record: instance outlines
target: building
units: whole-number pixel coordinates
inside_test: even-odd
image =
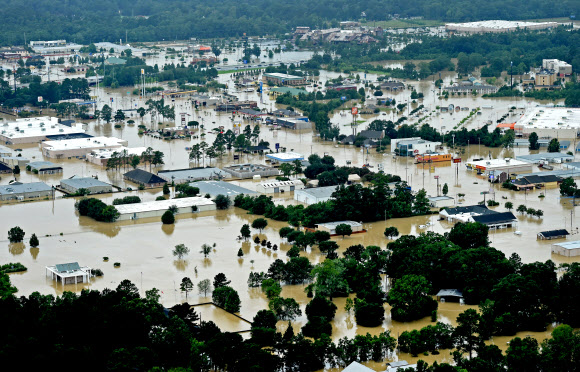
[[[453,197],[447,196],[438,196],[434,197],[428,197],[429,203],[431,207],[436,208],[451,207],[455,205],[455,200]]]
[[[0,163],[0,174],[12,174],[13,172],[12,168],[2,163]]]
[[[304,203],[308,205],[327,201],[332,199],[332,195],[336,190],[338,186],[328,186],[326,187],[317,187],[299,190],[295,190],[294,195],[294,200]]]
[[[4,201],[9,200],[19,200],[36,198],[49,197],[53,196],[53,188],[50,186],[42,182],[24,183],[16,182],[6,185],[0,185],[0,200]]]
[[[391,151],[394,151],[397,155],[402,156],[413,156],[421,154],[432,153],[436,152],[436,148],[441,145],[441,142],[433,142],[421,139],[420,137],[412,137],[414,138],[409,138],[391,139]]]
[[[297,35],[302,35],[307,33],[311,31],[310,27],[306,27],[300,26],[301,27],[296,27],[295,32],[293,32]]]
[[[202,197],[190,197],[188,198],[183,198],[164,200],[119,205],[115,206],[120,215],[118,220],[135,220],[140,218],[159,217],[163,215],[171,206],[176,206],[177,210],[175,214],[179,214],[196,212],[211,211],[216,210],[216,204],[210,199]]]
[[[472,216],[470,222],[478,222],[488,226],[491,229],[506,228],[514,226],[517,224],[517,219],[512,212],[499,212],[491,211],[494,212],[490,214],[476,215]]]
[[[103,149],[118,149],[127,145],[129,143],[125,140],[113,137],[93,137],[91,138],[84,138],[55,141],[44,141],[41,145],[42,154],[47,157],[59,159],[68,158],[84,158],[94,150]]]
[[[308,121],[308,117],[302,117],[300,118],[278,118],[275,120],[275,124],[286,128],[297,130],[312,130],[312,123]]]
[[[270,85],[302,85],[306,84],[306,77],[300,76],[291,75],[280,73],[265,73],[263,75],[264,81]]]
[[[345,224],[350,226],[352,230],[352,233],[364,232],[362,224],[358,222],[354,221],[337,221],[335,222],[329,222],[315,225],[315,229],[319,231],[324,231],[329,232],[331,236],[336,235],[336,227],[341,224]]]
[[[15,156],[8,156],[6,157],[1,157],[0,159],[0,163],[1,163],[13,169],[17,166],[21,169],[21,170],[25,168],[26,166],[30,161],[29,159],[23,157]]]
[[[79,44],[73,43],[67,43],[66,40],[54,40],[50,41],[30,41],[29,45],[32,50],[38,54],[44,56],[62,56],[67,55],[78,52],[84,46]]]
[[[12,150],[10,148],[0,145],[0,157],[10,157],[12,154]]]
[[[475,34],[512,32],[520,30],[542,30],[558,27],[558,22],[532,22],[516,21],[494,20],[486,20],[488,21],[483,21],[463,23],[449,23],[445,25],[445,30],[450,33]]]
[[[128,181],[151,188],[156,187],[162,187],[167,181],[156,175],[150,172],[140,169],[134,169],[124,174],[123,177],[126,181]]]
[[[402,90],[406,89],[405,88],[405,84],[401,82],[393,81],[389,81],[385,82],[380,83],[380,90],[382,90],[394,92]]]
[[[282,163],[287,162],[293,162],[297,160],[301,160],[300,161],[304,160],[304,159],[303,155],[297,153],[291,152],[282,152],[284,153],[280,153],[266,154],[267,159],[268,157],[273,162],[278,162]]]
[[[547,138],[570,139],[577,138],[580,134],[580,108],[546,107],[536,107],[527,111],[521,119],[517,121],[514,130],[517,135],[527,138],[533,131],[537,134],[539,138]]]
[[[360,132],[360,136],[374,141],[378,141],[380,142],[384,137],[384,131],[367,130],[363,130]]]
[[[386,363],[387,367],[387,368],[386,372],[393,372],[408,371],[409,369],[414,370],[418,369],[417,368],[417,364],[409,364],[407,361],[403,360],[398,360],[400,361]]]
[[[103,148],[95,149],[86,155],[86,159],[91,163],[103,166],[107,165],[108,160],[112,158],[115,153],[117,156],[122,155],[129,157],[137,156],[141,157],[143,153],[148,148],[144,147],[129,148],[122,146],[117,148]],[[126,154],[123,152],[126,151]]]
[[[88,190],[88,194],[92,194],[109,193],[113,191],[112,185],[106,183],[94,178],[90,177],[78,177],[74,176],[67,179],[60,180],[60,188],[65,191],[69,193],[74,194],[83,189]]]
[[[190,186],[197,187],[200,191],[200,195],[204,195],[208,194],[212,197],[216,197],[218,195],[224,195],[229,197],[232,201],[236,196],[241,194],[248,195],[257,194],[257,192],[234,184],[230,182],[220,181],[199,181],[191,183],[190,182]]]
[[[416,159],[417,163],[426,163],[445,162],[449,162],[453,159],[451,154],[433,153],[432,153],[430,154],[420,154],[416,155]]]
[[[498,87],[492,85],[480,84],[453,84],[455,85],[445,87],[442,89],[451,93],[471,93],[475,92],[477,94],[484,94],[495,93],[498,91]]]
[[[281,181],[263,182],[257,185],[257,191],[263,193],[267,194],[283,192],[290,192],[304,189],[304,183],[300,180],[291,180],[287,181]]]
[[[542,68],[546,70],[553,71],[557,75],[561,77],[568,76],[572,74],[572,65],[560,60],[556,59],[544,59],[542,62]]]
[[[543,240],[564,239],[569,235],[570,235],[569,232],[565,229],[558,229],[556,230],[552,230],[539,232],[537,235],[537,239]]]
[[[534,164],[561,163],[568,163],[574,161],[574,156],[564,153],[555,152],[553,153],[544,153],[525,155],[517,156],[516,159],[521,161],[530,163]]]
[[[500,173],[505,172],[508,174],[528,172],[532,171],[533,165],[523,161],[506,158],[504,159],[488,159],[473,161],[473,160],[465,162],[467,170],[477,171],[480,174],[484,174],[492,182]]]
[[[76,262],[72,262],[74,263],[58,264],[54,266],[45,266],[46,276],[50,276],[52,279],[65,285],[68,284],[87,283],[92,275],[91,272],[91,268],[87,266],[82,267]]]
[[[57,174],[63,172],[63,168],[58,165],[48,161],[38,161],[34,162],[31,162],[26,165],[26,169],[38,174]]]
[[[295,97],[297,97],[301,94],[308,94],[307,90],[297,88],[289,87],[274,87],[269,89],[269,94],[274,96],[275,97],[286,94],[289,94]]]
[[[561,84],[557,84],[559,78],[556,74],[547,70],[543,70],[535,75],[535,82],[534,89],[549,89],[547,90],[561,89]]]
[[[255,101],[235,101],[227,102],[228,101],[217,104],[216,105],[216,111],[223,111],[227,112],[236,111],[243,109],[247,109],[256,108],[257,106],[257,102]]]
[[[186,183],[202,180],[220,180],[226,178],[231,178],[230,174],[218,168],[210,167],[205,168],[201,167],[199,168],[195,168],[172,170],[163,170],[158,172],[157,175],[168,182],[174,182],[175,184]]]
[[[367,367],[366,367],[359,363],[355,361],[348,365],[343,371],[344,372],[373,372],[375,371],[371,369]]]
[[[580,256],[580,241],[573,241],[571,242],[556,243],[552,245],[552,253],[557,254],[568,257],[575,257]]]
[[[269,166],[256,164],[235,164],[223,168],[224,171],[232,175],[233,177],[243,179],[253,178],[257,176],[262,177],[278,176],[280,173],[278,169]]]
[[[468,222],[472,222],[471,217],[478,215],[497,213],[489,209],[483,205],[473,205],[471,206],[465,206],[450,208],[446,208],[439,212],[440,220],[446,220],[452,223],[462,222],[464,223]]]
[[[36,143],[47,139],[48,135],[61,135],[81,133],[85,133],[85,125],[80,123],[75,123],[70,126],[64,125],[59,123],[58,118],[52,117],[36,117],[32,118],[17,119],[11,122],[4,122],[0,124],[0,142],[11,144]]]
[[[511,183],[516,187],[517,190],[525,190],[523,189],[531,190],[535,188],[553,188],[558,187],[563,180],[563,178],[553,175],[542,175],[541,173],[537,175],[528,175],[519,177]]]
[[[461,291],[457,289],[441,289],[436,295],[437,300],[443,302],[463,302],[463,298],[462,291]]]

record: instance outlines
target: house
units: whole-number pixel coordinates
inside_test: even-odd
[[[167,170],[160,171],[156,174],[167,182],[173,182],[177,184],[196,181],[199,180],[211,180],[216,179],[220,180],[226,178],[231,178],[230,174],[218,168],[212,167],[203,168],[202,166],[198,168]]]
[[[568,231],[565,229],[555,229],[557,230],[542,231],[537,234],[537,238],[541,240],[550,240],[557,239],[566,238],[566,236],[570,235]]]
[[[462,302],[463,298],[462,291],[461,291],[457,289],[441,289],[436,295],[438,301],[445,302]]]
[[[37,161],[35,162],[31,162],[27,164],[26,169],[31,171],[37,174],[57,174],[63,172],[63,168],[58,165],[48,161]]]
[[[403,360],[401,361],[387,363],[387,368],[386,372],[393,372],[406,371],[409,369],[416,370],[417,368],[417,364],[410,364],[406,361]]]
[[[1,157],[0,159],[0,163],[1,163],[13,169],[17,166],[21,169],[24,169],[26,166],[30,161],[29,159],[23,157],[17,156],[9,156],[5,157]]]
[[[51,197],[53,194],[53,188],[50,186],[42,182],[24,183],[16,182],[6,185],[0,185],[0,200],[19,200],[35,198],[47,197]]]
[[[300,180],[290,180],[288,181],[282,181],[262,182],[256,186],[257,191],[266,194],[284,192],[290,192],[304,189],[304,183]]]
[[[547,187],[550,188],[558,187],[558,186],[563,180],[563,178],[553,175],[526,175],[512,181],[512,183],[516,188],[517,190],[539,188]]]
[[[495,212],[491,214],[478,215],[472,216],[472,222],[478,222],[487,225],[491,229],[514,227],[517,223],[517,219],[512,212]]]
[[[571,242],[556,243],[552,245],[552,253],[557,254],[568,257],[575,257],[580,256],[580,241],[573,241]]]
[[[308,205],[327,201],[332,199],[332,195],[336,190],[338,186],[328,186],[326,187],[318,187],[299,190],[296,190],[294,194],[294,200],[304,203]]]
[[[167,181],[156,175],[150,172],[140,169],[134,169],[124,174],[123,176],[125,180],[147,187],[162,187]]]
[[[319,231],[324,231],[329,232],[331,236],[336,235],[336,228],[338,225],[345,224],[351,227],[353,233],[360,232],[364,232],[363,227],[361,223],[354,221],[337,221],[335,222],[329,222],[315,225],[315,229]]]
[[[2,163],[0,163],[0,174],[11,174],[12,172],[12,168]]]
[[[380,90],[393,91],[405,90],[405,86],[404,83],[400,82],[393,81],[390,81],[386,82],[382,82],[380,85]]]
[[[113,191],[112,189],[112,185],[106,183],[92,177],[80,177],[74,176],[68,179],[64,179],[60,181],[60,187],[66,192],[74,194],[78,192],[79,190],[84,189],[88,190],[89,194],[109,193]]]
[[[439,196],[433,197],[429,196],[428,198],[430,206],[434,208],[436,208],[451,207],[455,205],[455,200],[453,197],[447,196]]]
[[[371,369],[367,367],[366,367],[359,363],[355,361],[348,365],[343,371],[344,372],[373,372],[375,371]]]
[[[312,123],[309,122],[307,118],[298,117],[292,118],[280,118],[280,117],[276,119],[275,124],[287,128],[297,130],[308,130],[312,129]]]
[[[231,165],[223,168],[224,171],[231,174],[233,177],[243,179],[253,178],[256,176],[263,177],[278,176],[281,172],[276,168],[264,165],[256,164],[237,164],[235,165]]]
[[[384,131],[366,130],[364,130],[360,132],[360,136],[361,136],[374,141],[381,141],[384,137]]]
[[[86,266],[82,267],[76,262],[72,263],[60,264],[53,266],[46,266],[45,269],[48,277],[50,274],[51,279],[55,280],[63,284],[68,284],[87,283],[92,275],[91,272],[91,268]]]
[[[181,198],[146,202],[120,205],[115,206],[120,214],[118,220],[135,220],[140,218],[159,217],[163,215],[170,207],[175,206],[177,207],[175,214],[209,211],[216,210],[216,205],[212,200],[204,197],[190,197],[186,198]]]
[[[470,206],[465,206],[450,208],[446,208],[442,210],[439,214],[440,220],[446,220],[453,223],[460,222],[471,222],[471,217],[475,215],[480,215],[496,213],[483,205],[474,205]]]

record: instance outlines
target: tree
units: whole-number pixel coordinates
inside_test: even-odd
[[[417,215],[422,215],[427,214],[430,210],[429,199],[428,201],[427,195],[425,189],[422,189],[417,192],[413,205],[413,212]]]
[[[529,149],[532,150],[538,150],[540,146],[539,145],[538,140],[539,138],[536,132],[532,132],[529,137]]]
[[[20,174],[21,171],[19,165],[15,165],[14,169],[13,170],[13,174],[17,175]]]
[[[391,306],[391,315],[394,320],[406,322],[420,319],[431,314],[432,311],[437,309],[437,302],[429,296],[431,286],[425,277],[417,275],[405,275],[400,279],[396,280],[388,294],[387,301]]]
[[[279,320],[292,320],[297,317],[302,315],[299,304],[292,298],[285,298],[277,296],[270,301],[268,305],[270,310],[274,312]]]
[[[509,211],[511,211],[513,208],[514,207],[512,202],[506,202],[504,205],[505,208]]]
[[[11,228],[8,232],[8,238],[11,243],[15,243],[22,242],[25,236],[25,232],[18,226]]]
[[[262,346],[273,345],[276,332],[276,324],[278,319],[273,311],[269,310],[261,310],[254,316],[251,328],[252,341]]]
[[[398,236],[399,234],[399,232],[397,228],[393,226],[392,226],[385,228],[384,235],[388,238],[393,238]]]
[[[574,178],[568,177],[563,180],[560,185],[560,194],[563,196],[573,196],[579,193],[578,190],[577,185],[573,179]]]
[[[239,312],[241,306],[241,302],[238,294],[233,288],[226,286],[215,288],[212,295],[212,301],[218,306],[223,308],[227,311],[232,313]]]
[[[445,197],[448,193],[449,189],[447,184],[446,182],[443,186],[442,191],[443,195],[445,195]]]
[[[482,342],[481,338],[477,335],[481,318],[481,317],[475,309],[469,309],[461,313],[457,318],[457,322],[458,324],[455,330],[455,336],[458,341],[458,345],[457,346],[458,350],[467,351],[471,360],[473,350]]]
[[[509,371],[515,371],[530,372],[539,370],[540,360],[539,348],[538,341],[528,336],[523,339],[516,337],[510,341],[509,347],[506,351],[506,360]]]
[[[183,244],[179,244],[177,245],[176,245],[174,250],[172,251],[173,255],[174,256],[178,258],[180,260],[190,252],[190,249]]]
[[[141,159],[140,158],[138,155],[135,155],[131,157],[131,166],[134,168],[132,169],[136,169],[139,164]]]
[[[548,152],[550,153],[559,152],[560,150],[560,144],[558,140],[559,139],[554,138],[550,140],[548,147]]]
[[[248,237],[249,239],[251,235],[250,225],[248,224],[244,224],[240,230],[240,233],[243,238],[247,241]]]
[[[35,248],[39,246],[39,240],[36,235],[36,234],[33,233],[31,237],[29,242],[30,246]]]
[[[218,194],[214,200],[213,200],[216,205],[217,210],[224,210],[229,208],[231,204],[231,200],[228,196],[220,194],[219,195]]]
[[[180,285],[180,288],[183,293],[184,291],[186,295],[186,299],[187,299],[188,293],[193,290],[194,285],[190,278],[186,277],[184,277]]]
[[[290,163],[282,163],[279,167],[279,169],[285,177],[289,177],[293,172],[294,170],[294,166]]]
[[[210,292],[211,290],[211,281],[208,279],[204,279],[199,282],[197,286],[198,288],[199,293],[202,294],[202,292],[204,296],[207,296],[207,292]]]
[[[517,207],[516,211],[520,213],[522,213],[522,214],[527,212],[527,207],[525,205],[521,204]]]
[[[219,273],[214,277],[214,281],[213,284],[214,288],[220,288],[218,287],[228,286],[231,282],[232,281],[228,280],[224,273]]]
[[[114,117],[115,121],[117,121],[117,122],[125,120],[125,115],[123,111],[119,109],[115,114]]]
[[[258,218],[253,221],[251,227],[260,230],[260,234],[262,231],[262,230],[266,228],[268,224],[268,222],[266,219],[262,218]]]
[[[343,240],[345,235],[346,235],[350,236],[352,233],[352,229],[350,225],[348,224],[340,224],[336,226],[335,231],[337,235],[341,235],[343,238]]]
[[[335,252],[339,248],[338,244],[334,241],[328,240],[329,241],[324,241],[319,243],[319,249],[321,253],[327,254]]]
[[[209,245],[204,243],[201,248],[200,253],[202,253],[203,254],[205,258],[207,258],[209,254],[210,254],[212,250],[212,246]],[[214,285],[215,287],[215,284]]]
[[[163,194],[166,195],[170,194],[170,190],[168,185],[166,182],[163,186]]]
[[[279,234],[281,238],[287,238],[287,237],[290,233],[296,231],[292,228],[287,226],[280,228]]]
[[[112,117],[112,109],[106,103],[102,108],[100,112],[100,117],[108,123],[111,121]]]
[[[336,260],[325,260],[314,268],[311,273],[313,280],[313,289],[316,295],[319,295],[324,297],[328,297],[332,300],[333,296],[348,293],[349,291],[349,286],[345,276],[345,267],[342,261]]]
[[[506,132],[501,138],[501,141],[504,148],[506,148],[513,147],[515,136],[514,130],[511,129],[507,131]]]
[[[242,248],[239,248],[237,255],[239,257],[243,257],[244,253],[243,254]]]
[[[170,211],[168,210],[162,215],[161,220],[163,224],[174,224],[175,222],[175,217],[173,213]]]
[[[451,230],[448,234],[448,239],[452,242],[463,248],[468,248],[489,247],[489,242],[488,236],[489,226],[477,222],[469,223],[464,223],[458,222]]]
[[[329,240],[331,237],[330,233],[326,231],[318,230],[317,229],[314,233],[314,237],[317,243],[318,243]]]

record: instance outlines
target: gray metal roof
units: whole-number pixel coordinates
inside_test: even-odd
[[[224,178],[231,178],[230,174],[218,168],[213,167],[211,168],[196,168],[175,170],[159,171],[158,176],[170,182],[171,182],[173,176],[175,180],[185,180],[189,179],[192,181],[200,179],[209,179],[216,176],[216,174],[220,174]]]
[[[31,167],[31,169],[35,169],[39,170],[49,168],[62,168],[62,167],[56,164],[49,161],[34,161],[36,162],[31,162],[27,164],[27,165]]]
[[[111,186],[111,185],[94,178],[90,177],[82,177],[80,178],[74,178],[64,179],[60,181],[62,184],[78,189],[82,188],[86,188],[98,186]]]
[[[368,368],[357,362],[352,362],[351,364],[346,367],[343,371],[344,372],[374,372],[372,369]]]
[[[300,190],[296,190],[295,193],[305,193],[314,197],[319,198],[324,198],[331,197],[332,195],[336,190],[338,186],[329,186],[325,187],[320,187],[304,189]]]
[[[4,195],[17,194],[29,193],[34,192],[51,191],[52,187],[42,182],[24,183],[15,182],[15,183],[7,185],[0,185],[0,194]]]
[[[211,196],[224,195],[234,197],[240,194],[258,194],[255,191],[223,181],[199,181],[197,182],[190,183],[190,186],[197,187],[200,189],[200,194],[204,195],[208,192]]]
[[[457,289],[442,289],[435,295],[438,297],[458,297],[463,298],[462,291],[461,291]]]
[[[330,228],[335,227],[341,224],[346,224],[352,226],[362,226],[362,224],[358,222],[354,221],[334,221],[336,222],[331,222],[321,223],[317,225],[320,226],[324,226],[328,228]]]
[[[67,272],[80,270],[80,265],[77,263],[79,262],[75,262],[71,263],[59,264],[55,265],[56,269],[56,271],[61,272]]]
[[[542,153],[526,155],[517,156],[515,160],[519,160],[527,162],[533,162],[531,163],[538,162],[544,158],[549,161],[555,159],[573,159],[574,157],[573,155],[569,155],[564,153],[556,152],[554,153]]]
[[[569,250],[574,249],[580,249],[580,241],[572,241],[570,242],[556,243],[552,245],[558,246],[565,249]]]

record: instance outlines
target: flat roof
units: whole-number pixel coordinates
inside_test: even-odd
[[[282,186],[303,185],[303,182],[300,180],[290,180],[288,181],[281,181],[263,182],[259,184],[261,186],[267,188],[278,187]]]
[[[0,185],[0,194],[5,195],[15,194],[19,194],[33,192],[51,191],[52,187],[43,182],[23,183],[16,182],[8,185]]]
[[[43,142],[43,147],[48,148],[55,151],[62,150],[70,150],[79,149],[100,147],[119,146],[119,147],[128,142],[125,140],[114,137],[93,137],[91,138],[83,138],[73,139],[54,141],[47,141]]]
[[[265,77],[269,77],[281,79],[292,80],[301,80],[306,78],[304,77],[298,76],[280,73],[265,73],[264,75]]]
[[[487,159],[476,161],[470,161],[466,162],[468,165],[484,167],[487,169],[490,168],[510,166],[514,166],[529,165],[529,163],[524,161],[516,160],[509,158],[503,159]]]
[[[92,150],[90,154],[91,156],[103,159],[110,159],[115,152],[120,153],[126,150],[128,155],[136,155],[140,156],[146,151],[147,147],[137,147],[131,148],[123,146],[117,148],[111,149],[107,148],[97,149]]]
[[[228,182],[222,181],[199,181],[190,183],[190,186],[197,187],[200,189],[200,194],[204,195],[204,194],[208,193],[213,196],[222,195],[231,196],[235,196],[241,194],[257,194],[257,192]]]
[[[313,196],[317,198],[327,197],[331,197],[334,192],[337,188],[339,186],[327,186],[325,187],[319,187],[296,190],[296,193],[305,193],[309,195]]]
[[[516,159],[519,160],[526,162],[537,162],[545,158],[546,160],[561,159],[574,159],[574,155],[569,155],[565,153],[555,152],[551,153],[542,153],[525,155],[517,156]]]
[[[534,176],[538,175],[543,176],[556,176],[564,178],[571,177],[578,177],[580,176],[580,172],[577,171],[579,170],[573,169],[569,169],[567,170],[561,170],[543,171],[531,173],[521,174],[518,175],[517,178],[518,179],[530,176]]]
[[[183,208],[197,206],[214,205],[215,203],[210,199],[202,197],[191,197],[187,198],[181,198],[146,202],[120,205],[115,206],[120,214],[128,214],[162,210],[166,210],[170,207],[174,205],[179,208]]]
[[[576,249],[580,249],[580,241],[572,241],[570,242],[556,243],[552,245],[558,246],[565,249],[569,250]]]
[[[449,196],[437,196],[433,197],[428,197],[428,200],[431,201],[451,200],[454,200],[454,198]]]
[[[266,157],[282,162],[287,162],[297,160],[304,160],[304,158],[302,154],[291,152],[287,152],[283,153],[266,154]]]
[[[112,186],[109,184],[94,178],[90,177],[76,177],[74,178],[64,179],[59,182],[66,185],[77,189],[84,188],[99,186]]]
[[[53,135],[57,135],[83,133],[85,132],[81,125],[77,126],[69,126],[58,123],[58,119],[53,117],[34,117],[36,118],[18,119],[16,121],[0,123],[0,135],[10,138],[23,138]]]
[[[224,170],[230,170],[238,172],[245,172],[252,173],[257,171],[270,170],[276,170],[276,168],[270,166],[259,164],[251,164],[247,163],[245,164],[237,164],[224,167]]]
[[[13,150],[7,147],[0,145],[0,153],[10,153],[10,155],[13,151]]]
[[[175,180],[189,179],[194,180],[215,177],[217,173],[224,178],[231,178],[230,174],[218,168],[211,167],[209,168],[196,168],[173,170],[166,170],[160,171],[156,174],[161,177],[171,182],[173,176]]]
[[[501,30],[501,29],[518,28],[527,28],[533,26],[555,27],[559,24],[555,22],[531,22],[517,21],[495,20],[489,20],[485,21],[481,21],[461,23],[450,23],[446,24],[446,27],[450,26],[455,27],[472,28],[476,29],[483,28]]]
[[[331,227],[335,227],[341,224],[346,224],[352,226],[362,226],[362,224],[358,222],[354,221],[336,221],[334,222],[329,222],[317,224],[318,226]]]
[[[524,128],[531,129],[535,128],[540,129],[580,129],[580,108],[545,107],[535,107],[528,111],[521,119],[516,122],[516,127],[523,126]]]
[[[35,169],[39,170],[47,168],[62,168],[62,167],[56,164],[49,161],[37,161],[33,162],[29,162],[27,165],[31,167],[31,169]]]

